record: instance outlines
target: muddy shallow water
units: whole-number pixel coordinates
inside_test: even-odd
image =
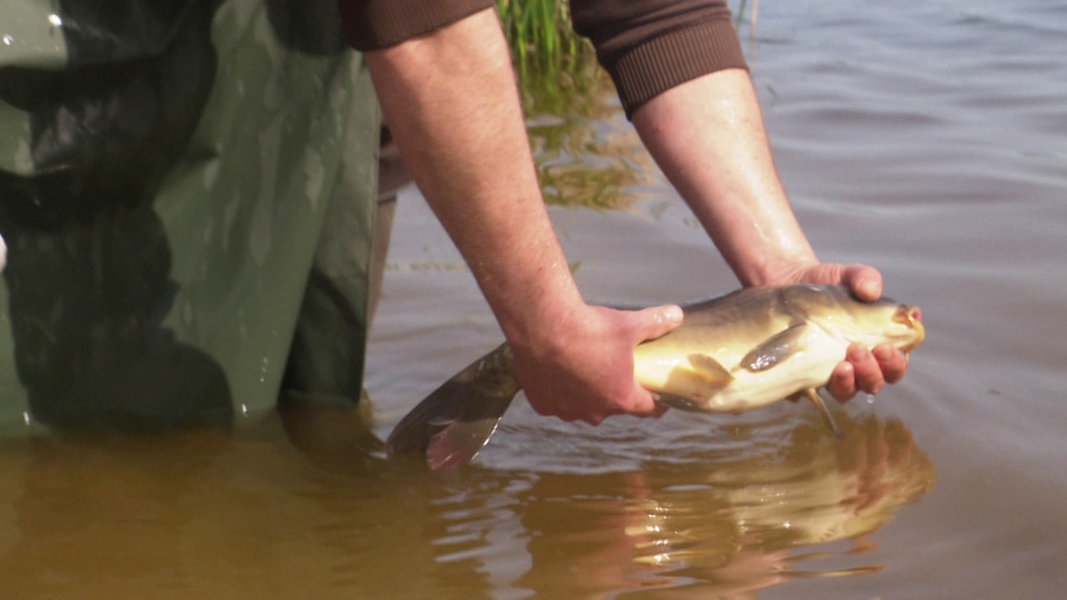
[[[810,406],[785,403],[738,417],[670,412],[660,420],[612,419],[597,428],[539,417],[519,401],[474,466],[446,479],[427,476],[417,463],[383,460],[372,435],[359,436],[354,417],[325,412],[243,418],[235,435],[188,433],[173,436],[6,440],[0,448],[0,587],[7,597],[131,598],[136,597],[462,597],[997,598],[1058,598],[1067,587],[1067,435],[1067,268],[1067,6],[1056,2],[761,2],[755,32],[742,28],[780,169],[801,220],[824,260],[864,261],[883,269],[889,295],[921,306],[929,334],[903,383],[834,410],[846,438],[833,439]],[[418,399],[501,337],[455,250],[412,188],[401,193],[382,300],[373,332],[368,381],[376,437],[381,438]],[[647,170],[618,193],[627,198],[611,210],[559,205],[550,210],[584,293],[595,300],[634,303],[687,300],[727,292],[737,284],[675,194],[645,160],[625,162]],[[618,149],[636,143],[617,112],[608,120],[580,124]]]

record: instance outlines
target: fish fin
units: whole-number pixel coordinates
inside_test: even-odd
[[[729,385],[733,378],[732,374],[710,355],[695,353],[687,356],[687,364],[678,365],[670,373],[666,388],[675,393],[675,399],[664,404],[685,410],[703,411],[703,401],[710,399]],[[672,394],[663,390],[656,390],[669,396]]]
[[[702,404],[682,397],[660,394],[656,396],[656,403],[672,408],[686,411],[701,412],[704,410]]]
[[[766,370],[791,356],[801,349],[801,342],[808,326],[803,322],[798,322],[764,341],[747,353],[739,364],[752,373]]]
[[[694,353],[686,356],[692,368],[692,372],[708,384],[714,387],[721,388],[726,387],[733,378],[732,374],[720,363],[711,356],[707,354]]]
[[[487,443],[520,387],[512,371],[510,347],[503,344],[456,374],[426,397],[397,424],[386,441],[387,452],[393,456],[403,454],[425,454],[427,464],[431,471],[442,473],[455,469],[470,462]]]
[[[832,414],[822,398],[814,388],[809,388],[801,392],[811,400],[822,416],[824,421],[837,439],[844,438],[843,434],[836,424]]]
[[[695,353],[687,356],[687,361],[673,367],[667,377],[667,383],[646,381],[637,373],[637,382],[657,395],[657,401],[666,406],[683,410],[703,412],[705,403],[723,389],[727,387],[733,379],[732,374],[710,355]]]

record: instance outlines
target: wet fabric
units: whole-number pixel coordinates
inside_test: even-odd
[[[9,249],[0,292],[0,428],[112,426],[135,427],[229,422],[237,415],[270,409],[283,386],[353,404],[359,396],[367,316],[367,276],[375,211],[378,116],[372,88],[360,58],[343,43],[334,0],[58,0],[6,0],[0,7],[0,231]]]

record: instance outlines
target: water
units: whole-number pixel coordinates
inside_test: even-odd
[[[738,417],[671,413],[657,421],[615,418],[596,428],[538,417],[520,401],[475,466],[447,479],[429,477],[414,463],[382,460],[375,444],[420,397],[501,338],[462,261],[413,189],[402,193],[369,365],[375,422],[368,436],[354,416],[302,409],[284,423],[276,415],[243,417],[235,434],[193,433],[151,437],[8,440],[0,445],[0,581],[7,597],[423,597],[1028,598],[1059,598],[1067,585],[1067,436],[1067,345],[1067,234],[1067,4],[1038,0],[907,2],[762,2],[754,35],[742,28],[780,169],[797,211],[823,260],[865,261],[882,268],[890,296],[921,305],[929,333],[905,380],[872,399],[861,397],[834,412],[847,437],[839,442],[828,435],[811,407],[786,403]],[[736,282],[662,177],[646,166],[642,176],[626,182],[611,210],[559,205],[550,210],[584,293],[597,300],[636,303],[686,300],[729,291]],[[632,133],[618,115],[584,126],[624,154],[632,152]],[[629,155],[622,162],[640,168],[648,162]],[[590,165],[619,162],[585,156]]]

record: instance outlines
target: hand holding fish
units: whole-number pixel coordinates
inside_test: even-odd
[[[642,342],[658,338],[681,324],[681,314],[673,304],[636,311],[621,311],[595,306],[572,312],[552,325],[541,329],[536,340],[528,340],[524,346],[512,342],[515,372],[529,402],[539,414],[557,417],[567,421],[581,420],[595,425],[612,415],[627,414],[643,417],[662,414],[666,405],[656,405],[650,392],[633,382],[633,348]],[[827,386],[829,393],[840,402],[845,402],[859,392],[876,394],[888,383],[896,382],[906,374],[907,354],[887,342],[870,348],[857,343],[850,346],[844,360],[835,367]],[[857,264],[817,263],[775,276],[767,285],[814,284],[845,285],[859,299],[869,302],[880,300],[882,293],[882,276],[875,268]]]
[[[742,70],[726,70],[688,81],[651,100],[634,112],[633,123],[659,166],[681,194],[745,287],[802,284],[847,285],[859,300],[876,301],[882,296],[882,278],[876,269],[864,265],[821,263],[796,219],[774,165],[757,97],[748,74]],[[851,347],[846,360],[837,366],[827,388],[835,399],[845,402],[859,391],[876,393],[888,382],[899,380],[907,369],[906,356],[892,348],[880,347],[872,349]]]
[[[674,307],[637,311],[628,325],[615,317],[616,310],[592,311],[593,326],[581,329],[606,334],[579,341],[593,343],[600,341],[625,348],[633,340],[656,331],[655,320],[662,335],[632,348],[632,356],[618,356],[612,352],[590,353],[593,369],[577,369],[588,379],[561,391],[543,387],[544,380],[531,380],[540,393],[602,392],[596,378],[617,379],[621,374],[603,366],[602,358],[633,366],[627,372],[639,386],[655,395],[655,403],[697,412],[739,412],[761,408],[784,398],[807,396],[821,411],[832,431],[839,432],[816,389],[825,384],[851,344],[870,348],[881,344],[907,351],[921,344],[926,334],[917,308],[884,299],[873,302],[859,301],[848,287],[833,285],[793,285],[741,289],[722,297],[683,305],[683,323],[674,327]],[[506,342],[476,361],[435,390],[398,424],[386,443],[390,453],[425,453],[429,467],[437,472],[452,469],[470,461],[486,443],[510,403],[523,385],[517,378],[518,354]],[[593,416],[605,416],[625,409],[608,401]],[[588,415],[588,402],[580,409],[562,407],[564,415]],[[565,342],[547,350],[553,352],[569,350]],[[612,327],[625,329],[626,335],[611,336]],[[549,365],[549,369],[566,370],[567,365]],[[548,332],[565,333],[553,327]]]
[[[398,425],[389,442],[390,451],[425,450],[434,469],[465,463],[480,449],[520,386],[526,386],[530,401],[541,413],[596,422],[613,413],[653,414],[648,391],[677,398],[670,388],[655,390],[638,376],[634,357],[626,354],[648,339],[681,331],[659,309],[635,315],[590,306],[582,299],[543,204],[506,51],[495,15],[485,12],[407,44],[365,55],[396,142],[416,182],[469,265],[508,341],[443,384]],[[766,286],[815,281],[849,285],[864,299],[881,295],[861,286],[863,267],[821,267],[790,206],[774,167],[749,73],[733,67],[679,84],[636,108],[631,118],[648,149],[692,210],[744,286],[761,290],[739,296],[778,306]],[[856,354],[835,368],[847,355],[844,339],[782,309],[771,324],[779,329],[744,328],[728,357],[713,358],[707,349],[671,355],[684,382],[706,384],[690,400],[696,410],[746,410],[754,405],[746,393],[763,378],[797,384],[760,392],[764,404],[831,381],[834,396],[849,397],[857,388],[873,391],[903,371],[889,359],[884,373],[876,357]],[[803,361],[787,360],[812,344],[819,350],[818,378],[796,379],[794,374],[809,371]],[[910,312],[890,321],[920,329],[917,317]],[[728,388],[728,401],[717,406],[712,399]],[[745,341],[751,345],[735,355]]]
[[[515,373],[531,405],[539,414],[555,416],[567,421],[581,420],[597,425],[606,417],[618,414],[649,416],[661,413],[664,409],[657,406],[651,393],[637,384],[633,376],[633,348],[645,340],[658,338],[682,324],[682,312],[678,306],[669,305],[634,311],[615,310],[598,306],[588,306],[543,329],[534,345],[513,343]]]
[[[829,393],[840,402],[846,402],[860,391],[875,395],[888,383],[895,383],[905,376],[908,365],[908,354],[883,342],[872,349],[854,343],[848,350],[845,360],[836,366],[826,387]],[[799,283],[841,285],[847,286],[858,299],[868,302],[878,301],[882,296],[883,282],[880,272],[872,267],[860,264],[816,263],[798,267],[774,277],[770,284],[785,285]]]

